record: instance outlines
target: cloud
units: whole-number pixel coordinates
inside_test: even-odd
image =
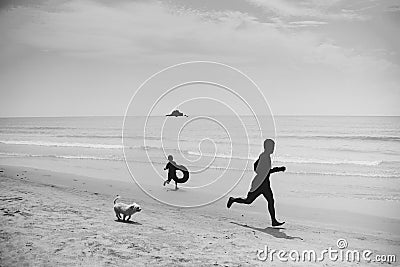
[[[304,35],[290,35],[277,29],[275,23],[261,23],[254,17],[238,11],[212,12],[187,12],[173,13],[164,6],[156,3],[129,2],[111,7],[90,1],[73,1],[62,4],[60,8],[61,12],[50,12],[44,9],[28,8],[19,8],[11,11],[4,16],[0,27],[2,32],[8,32],[10,37],[16,42],[20,42],[45,50],[96,56],[100,54],[114,56],[163,54],[201,54],[250,55],[254,53],[271,54],[283,43],[290,46],[291,42],[302,43],[306,46],[312,45],[315,41],[313,37]],[[294,25],[315,25],[323,22],[309,21],[290,23]],[[25,18],[16,28],[14,18]]]
[[[93,1],[68,1],[55,6],[46,6],[41,8],[21,7],[10,10],[0,17],[0,31],[7,34],[5,41],[28,45],[43,51],[51,51],[78,56],[101,57],[132,57],[136,60],[143,58],[187,56],[192,57],[216,57],[229,61],[244,59],[262,64],[267,59],[285,64],[286,59],[301,61],[316,54],[324,44],[331,45],[335,41],[324,39],[312,32],[285,31],[281,28],[307,28],[327,25],[328,22],[320,20],[299,20],[286,22],[280,17],[270,18],[270,22],[260,22],[257,17],[238,11],[202,11],[191,9],[172,10],[168,7],[157,2],[121,1],[114,5],[107,5]],[[310,8],[310,1],[300,6],[288,1],[272,1],[250,0],[256,4],[271,8],[283,16],[298,16],[302,15],[321,16],[328,5],[324,0],[321,8]],[[359,54],[355,51],[338,47],[334,49],[324,50],[327,55],[345,55],[340,59],[345,62],[350,62],[356,58],[369,56]],[[333,60],[331,64],[339,64],[337,60]],[[329,64],[325,58],[324,63]]]
[[[239,11],[202,11],[190,9],[172,10],[167,6],[154,2],[140,2],[121,1],[114,5],[106,5],[93,1],[73,1],[62,3],[55,7],[53,6],[41,8],[23,7],[12,9],[1,17],[0,32],[6,32],[9,40],[27,45],[43,51],[49,51],[81,57],[106,58],[128,58],[137,61],[165,60],[171,62],[175,58],[220,59],[226,62],[250,62],[254,64],[269,67],[273,64],[278,68],[291,64],[299,65],[319,62],[324,65],[349,66],[360,64],[360,58],[368,58],[367,62],[374,62],[374,57],[359,54],[355,51],[337,46],[330,40],[326,40],[311,32],[286,31],[282,28],[306,28],[325,25],[329,22],[317,20],[303,20],[284,22],[280,17],[272,18],[269,23],[261,22],[255,17]],[[319,11],[305,7],[300,8],[285,1],[271,1],[251,0],[265,6],[271,7],[285,15],[317,15]],[[16,18],[23,18],[22,22],[17,22]]]
[[[343,12],[338,1],[273,1],[248,0],[254,5],[262,7],[267,18],[260,19],[261,14],[229,9],[229,6],[215,10],[211,6],[207,9],[197,9],[186,6],[182,8],[151,1],[132,1],[104,2],[86,0],[82,1],[49,2],[39,7],[24,5],[2,11],[0,18],[0,67],[5,68],[10,63],[38,57],[38,66],[45,66],[39,61],[43,58],[50,58],[57,65],[63,65],[65,59],[72,60],[78,70],[88,71],[79,66],[92,60],[104,66],[108,66],[110,61],[128,61],[131,67],[136,70],[150,66],[152,70],[187,60],[208,60],[219,61],[252,70],[262,83],[273,84],[288,95],[293,94],[292,87],[300,91],[325,90],[349,90],[354,87],[375,89],[386,85],[391,88],[398,84],[399,70],[398,64],[386,60],[381,54],[389,54],[384,47],[379,47],[381,53],[366,49],[359,49],[355,46],[345,47],[332,36],[329,31],[345,31],[351,35],[347,28],[335,28],[338,19],[344,21],[362,16],[354,11]],[[317,31],[323,27],[324,35]]]
[[[8,41],[24,44],[42,50],[85,56],[151,56],[163,54],[173,57],[177,54],[208,55],[223,54],[227,55],[246,54],[248,50],[253,52],[255,47],[261,49],[260,41],[267,46],[277,37],[281,40],[280,34],[273,27],[257,23],[255,18],[240,12],[210,12],[199,14],[188,12],[178,14],[169,10],[163,6],[155,3],[138,3],[134,2],[112,7],[107,6],[91,1],[75,1],[62,4],[61,12],[50,12],[45,9],[20,7],[9,11],[0,18],[1,23],[0,32],[7,32]],[[244,50],[243,44],[250,49]],[[23,18],[20,22],[17,18]]]
[[[389,12],[400,12],[400,5],[394,5],[387,7],[386,11]]]
[[[294,22],[289,22],[289,24],[294,26],[301,27],[317,26],[329,24],[327,22],[323,21],[292,21]]]
[[[342,12],[343,10],[334,6],[341,2],[339,0],[325,1],[317,1],[313,0],[301,1],[275,0],[247,0],[248,2],[265,9],[267,11],[272,12],[278,16],[285,18],[291,18],[295,17],[302,18],[310,18],[340,20],[356,20],[363,19],[363,16],[354,12],[350,9],[345,12]]]

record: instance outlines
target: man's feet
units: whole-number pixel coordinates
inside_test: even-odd
[[[275,227],[283,225],[285,222],[279,222],[276,220],[272,222],[272,226]]]
[[[234,198],[232,197],[231,197],[228,199],[227,206],[228,209],[232,206]]]

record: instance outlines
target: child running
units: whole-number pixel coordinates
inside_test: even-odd
[[[164,181],[163,185],[169,184],[171,180],[174,180],[175,182],[175,190],[179,189],[178,188],[177,184],[180,183],[184,183],[188,181],[189,177],[189,173],[186,167],[182,165],[178,165],[173,159],[173,156],[171,155],[168,156],[168,161],[169,161],[165,167],[164,170],[167,170],[168,168],[168,179],[165,181]],[[183,177],[182,178],[178,178],[176,174],[176,171],[179,170],[183,173]]]

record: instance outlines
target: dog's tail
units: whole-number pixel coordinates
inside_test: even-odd
[[[116,198],[115,198],[113,203],[114,203],[115,206],[116,202],[120,197],[119,194],[118,196],[117,194]]]

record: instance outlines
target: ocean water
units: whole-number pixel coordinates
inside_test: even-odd
[[[288,172],[303,174],[373,177],[380,178],[400,178],[400,117],[300,117],[278,116],[274,118],[276,123],[276,149],[273,162],[278,165],[290,165]],[[78,160],[123,161],[122,125],[123,117],[66,117],[62,118],[0,118],[0,157],[39,158],[56,158],[62,160]],[[262,149],[262,139],[243,136],[228,139],[223,131],[219,127],[211,128],[207,121],[194,126],[177,140],[177,136],[170,136],[165,128],[162,141],[160,132],[147,134],[144,142],[143,129],[134,129],[134,134],[125,137],[130,145],[127,149],[143,151],[148,150],[160,157],[154,157],[161,162],[165,162],[165,155],[169,152],[177,154],[181,153],[185,158],[212,157],[219,159],[229,159],[231,146],[236,146],[238,150],[234,158],[255,160]],[[156,117],[152,123],[161,125],[166,117]],[[209,145],[200,142],[202,137],[210,138]],[[250,132],[254,132],[253,125],[246,125]],[[210,167],[223,167],[217,162]],[[247,153],[248,146],[251,146],[253,152]],[[185,120],[185,118],[172,118],[176,120]],[[242,120],[246,123],[246,117]],[[175,145],[180,143],[179,148]]]
[[[126,173],[123,150],[124,147],[130,167],[154,165],[162,171],[167,155],[172,154],[177,162],[184,165],[193,173],[220,170],[244,171],[252,177],[252,164],[262,150],[262,138],[268,137],[258,131],[252,120],[247,117],[242,117],[243,125],[235,125],[233,117],[215,117],[215,121],[199,120],[188,125],[177,135],[173,129],[192,119],[184,117],[180,118],[152,117],[145,131],[140,127],[145,117],[131,118],[135,123],[124,135],[125,142],[122,142],[123,117],[65,117],[61,118],[0,118],[0,163],[30,166],[93,176],[104,172],[103,178],[125,179]],[[341,117],[319,116],[275,116],[276,136],[267,136],[276,139],[276,148],[273,157],[273,166],[287,166],[287,173],[301,178],[304,184],[311,175],[314,181],[320,179],[319,189],[330,182],[326,179],[335,180],[346,179],[352,187],[356,188],[366,181],[373,181],[377,184],[387,184],[388,191],[378,194],[385,200],[400,201],[400,188],[392,188],[400,182],[400,117]],[[369,187],[362,195],[376,197],[377,188]],[[226,128],[214,122],[223,122]],[[355,191],[347,194],[355,195]]]

